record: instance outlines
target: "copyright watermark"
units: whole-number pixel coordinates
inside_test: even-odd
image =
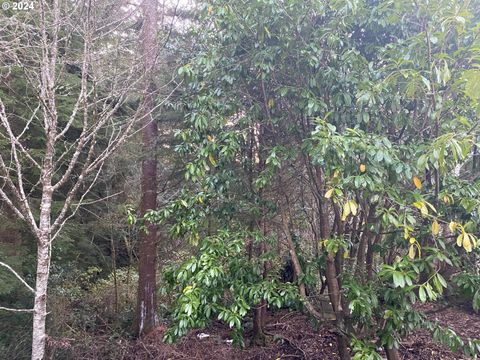
[[[33,1],[27,1],[13,2],[5,1],[1,3],[1,6],[2,10],[6,10],[5,11],[10,9],[14,11],[27,11],[35,9],[35,2]]]

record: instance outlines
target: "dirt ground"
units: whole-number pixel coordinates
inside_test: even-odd
[[[463,338],[480,339],[480,315],[465,307],[451,307],[437,306],[430,304],[422,307],[421,310],[427,311],[428,319],[438,321],[442,326],[447,326],[456,332],[456,334]],[[460,353],[454,353],[445,346],[439,344],[432,341],[430,334],[426,331],[418,331],[403,340],[401,349],[404,359],[449,359],[461,360],[469,358]]]
[[[298,312],[279,311],[269,315],[268,323],[266,329],[270,335],[266,347],[249,347],[242,349],[232,346],[229,336],[229,329],[217,322],[207,329],[192,331],[177,343],[173,345],[163,344],[161,340],[165,331],[165,327],[160,326],[157,330],[144,339],[123,345],[128,347],[124,359],[134,360],[147,359],[169,360],[190,359],[226,360],[233,359],[243,360],[316,359],[338,359],[335,336],[331,326],[323,325],[319,329],[315,329],[306,316]],[[447,325],[462,337],[480,338],[480,315],[460,307],[445,307],[428,305],[420,309],[429,313],[430,320],[437,320],[443,325]],[[432,341],[431,336],[425,331],[419,331],[403,340],[400,350],[403,359],[414,360],[454,360],[469,359],[460,353],[454,353],[446,347]],[[249,341],[247,332],[246,344]]]

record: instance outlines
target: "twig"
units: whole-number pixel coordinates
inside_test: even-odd
[[[1,306],[0,305],[0,310],[3,310],[13,312],[34,312],[34,309],[19,309],[9,308]]]

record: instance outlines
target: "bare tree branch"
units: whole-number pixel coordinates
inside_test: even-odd
[[[12,268],[7,264],[3,262],[0,261],[0,266],[2,266],[9,270],[20,282],[24,285],[33,293],[35,293],[35,291],[20,275]]]
[[[35,309],[17,309],[11,308],[0,306],[0,310],[3,310],[13,312],[32,312],[33,314],[34,310]]]

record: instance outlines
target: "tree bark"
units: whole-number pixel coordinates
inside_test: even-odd
[[[34,304],[33,323],[32,346],[32,360],[43,360],[45,355],[46,339],[47,290],[49,274],[50,260],[50,253],[49,238],[46,234],[39,242],[37,253],[37,266],[36,283]]]
[[[326,268],[326,280],[328,288],[328,293],[336,319],[335,321],[338,332],[337,337],[337,345],[341,360],[349,360],[351,357],[348,348],[348,343],[347,338],[344,334],[345,330],[345,324],[339,284],[337,277],[337,272],[335,266],[335,258],[333,254],[328,254]]]
[[[140,234],[139,241],[139,276],[138,293],[135,325],[137,334],[140,336],[149,332],[156,326],[157,319],[156,310],[156,281],[157,229],[154,224],[147,224],[147,231]],[[142,129],[144,158],[142,162],[142,182],[141,189],[142,195],[140,213],[142,217],[150,210],[156,209],[157,203],[157,165],[156,152],[157,124],[151,115],[154,104],[153,94],[154,86],[151,77],[146,77],[145,92],[142,106],[143,114]],[[156,37],[157,21],[157,2],[153,0],[145,0],[142,4],[143,16],[144,20],[141,37],[142,45],[141,49],[146,73],[152,75],[157,53]]]
[[[44,162],[44,166],[41,177],[42,185],[42,196],[40,208],[39,227],[35,233],[37,240],[37,261],[35,291],[33,319],[32,346],[32,360],[44,360],[46,343],[47,289],[48,285],[51,255],[51,210],[53,195],[51,183],[52,179],[53,140],[54,134],[49,132],[47,141],[46,154]]]
[[[266,346],[266,338],[264,330],[265,325],[266,309],[267,304],[265,300],[262,299],[254,311],[253,322],[252,345],[255,346]]]
[[[38,228],[34,229],[34,234],[37,240],[37,262],[33,318],[32,341],[32,360],[43,360],[45,355],[46,338],[47,293],[51,256],[52,226],[52,203],[54,190],[52,186],[52,180],[54,168],[53,164],[55,151],[55,140],[57,133],[57,116],[55,104],[55,96],[52,89],[54,83],[54,71],[51,73],[49,68],[48,59],[44,58],[44,62],[41,70],[42,80],[42,92],[41,97],[44,101],[43,116],[45,127],[46,144],[42,170],[41,169],[40,181],[42,185],[42,195],[40,203],[40,211]],[[53,44],[52,51],[55,51],[57,43]],[[59,3],[55,3],[56,9]]]
[[[368,244],[373,240],[371,239],[372,235],[369,226],[374,220],[376,209],[376,205],[372,204],[369,209],[364,228],[360,241],[358,248],[357,257],[357,263],[356,274],[364,283],[366,276],[365,277],[366,264],[366,253]]]
[[[373,248],[374,250],[374,245],[378,243],[380,241],[381,237],[380,230],[379,232],[375,237],[373,242],[369,241],[367,250],[366,259],[367,279],[367,281],[371,281],[373,278],[373,259],[374,253]]]

